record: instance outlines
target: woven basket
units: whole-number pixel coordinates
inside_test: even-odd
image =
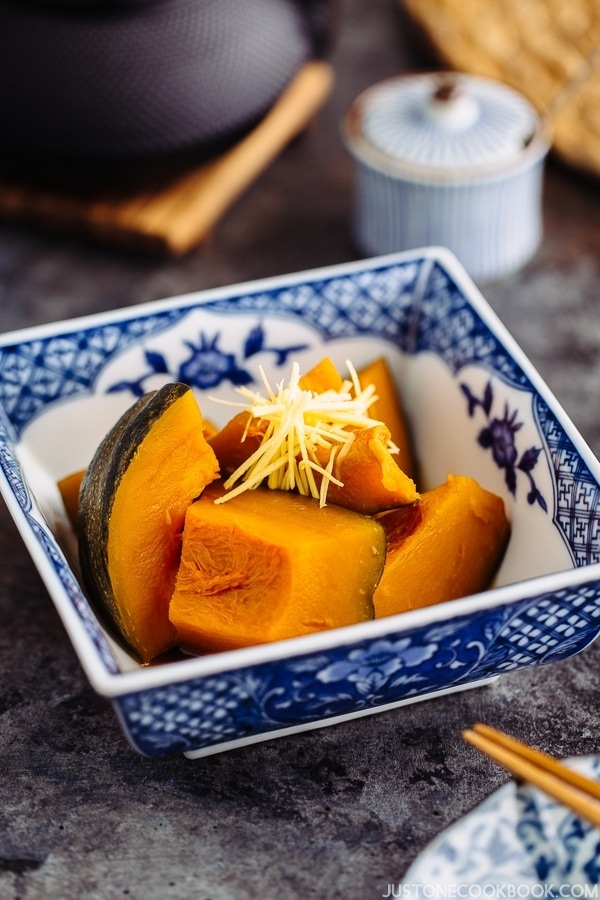
[[[499,79],[520,91],[543,113],[547,113],[552,122],[554,134],[553,150],[567,163],[595,175],[600,173],[600,25],[600,4],[595,0],[474,0],[399,0],[400,5],[425,34],[437,55],[446,65],[454,69]]]

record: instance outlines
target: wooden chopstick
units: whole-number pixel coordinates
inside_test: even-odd
[[[553,798],[595,825],[600,827],[600,782],[585,776],[571,769],[556,759],[513,738],[487,725],[479,723],[462,733],[465,740],[523,780],[539,788]]]

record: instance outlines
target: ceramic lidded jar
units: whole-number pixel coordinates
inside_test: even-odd
[[[354,234],[362,253],[376,255],[426,246],[444,246],[452,250],[475,281],[485,281],[508,275],[527,263],[538,248],[542,233],[541,196],[544,160],[550,146],[547,128],[533,106],[520,94],[502,83],[485,78],[457,73],[434,72],[392,78],[371,87],[357,97],[344,119],[344,140],[357,165]]]

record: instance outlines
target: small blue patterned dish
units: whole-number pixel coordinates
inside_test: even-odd
[[[473,686],[518,668],[561,660],[585,649],[600,633],[600,466],[542,380],[501,324],[451,252],[430,248],[204,292],[0,336],[0,485],[3,496],[62,619],[93,688],[112,702],[131,745],[150,757],[184,753],[192,757],[337,722]],[[141,668],[112,643],[93,614],[78,579],[74,538],[56,486],[57,479],[86,466],[103,435],[140,394],[173,379],[189,383],[196,391],[204,414],[219,423],[231,410],[209,397],[236,399],[235,387],[256,381],[260,365],[272,385],[288,377],[293,360],[304,370],[327,354],[343,369],[348,358],[357,368],[384,354],[401,389],[421,467],[421,489],[443,482],[448,473],[471,475],[504,498],[513,534],[494,586],[482,594],[380,620],[261,646]]]
[[[443,896],[468,897],[519,897],[570,898],[597,897],[600,883],[600,831],[532,786],[512,781],[506,784],[470,813],[444,831],[424,850],[403,878],[402,892],[393,895],[408,898]],[[588,776],[600,779],[600,757],[591,756],[567,760],[567,765]],[[435,893],[436,888],[443,887],[446,893]]]

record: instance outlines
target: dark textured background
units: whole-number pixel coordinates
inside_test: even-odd
[[[429,840],[507,780],[509,776],[462,743],[461,730],[479,719],[500,727],[561,756],[598,752],[600,643],[568,662],[507,675],[490,686],[294,737],[285,738],[201,760],[150,761],[131,751],[108,704],[90,690],[60,622],[3,505],[0,514],[0,898],[6,898],[151,898],[243,900],[247,897],[377,899],[400,877]],[[340,140],[339,119],[359,90],[390,74],[431,65],[390,0],[346,0],[334,57],[337,74],[336,91],[309,131],[282,156],[225,217],[209,243],[178,262],[135,258],[8,226],[0,226],[0,331],[137,303],[193,290],[349,260],[357,256],[350,234],[353,171]],[[520,274],[484,288],[485,295],[534,362],[594,450],[600,453],[600,413],[596,397],[600,380],[600,229],[598,184],[549,161],[544,201],[545,237],[537,257]]]

